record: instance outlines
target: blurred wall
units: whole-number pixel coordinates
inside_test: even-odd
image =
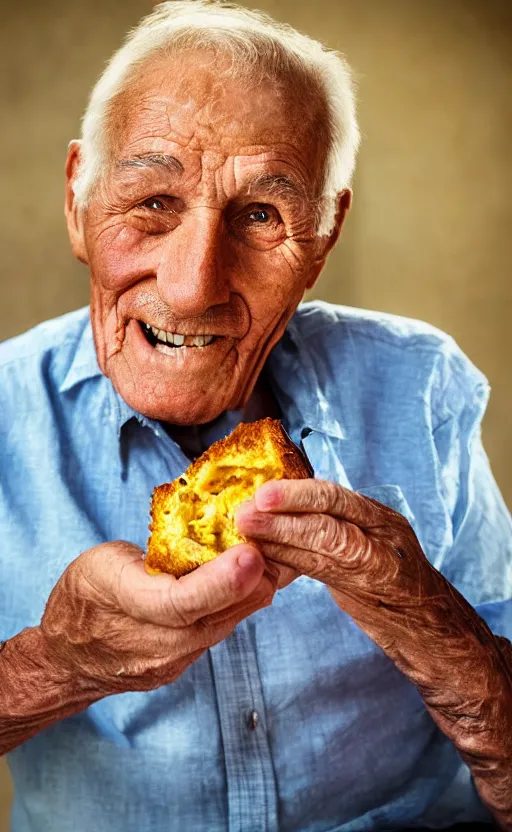
[[[502,492],[512,505],[512,435],[508,428],[512,407],[508,362],[512,347],[510,260],[512,229],[512,211],[510,207],[512,111],[512,4],[504,0],[317,0],[253,0],[255,5],[344,51],[358,74],[363,143],[355,186],[354,206],[343,236],[312,296],[422,318],[450,332],[490,379],[494,391],[484,428],[486,445]],[[62,215],[63,164],[68,140],[76,135],[88,90],[126,30],[153,6],[145,0],[28,1],[17,5],[0,0],[0,99],[3,107],[0,134],[0,245],[1,249],[0,340],[15,334],[38,322],[87,303],[87,272],[70,258]],[[0,832],[8,830],[9,781],[0,769]]]

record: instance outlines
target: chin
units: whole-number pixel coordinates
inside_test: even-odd
[[[220,337],[215,339],[213,343],[200,347],[161,348],[150,342],[139,324],[131,322],[126,331],[126,335],[120,348],[113,344],[109,355],[101,369],[110,379],[114,388],[124,401],[137,412],[148,418],[176,425],[196,425],[210,422],[225,411],[243,407],[253,385],[244,383],[243,367],[252,376],[251,369],[244,360],[240,366],[238,350],[232,339]]]
[[[200,390],[196,391],[191,389],[180,395],[170,383],[167,394],[156,392],[154,387],[150,388],[144,381],[139,385],[135,386],[132,378],[125,383],[114,375],[111,379],[115,390],[127,404],[137,412],[146,417],[154,420],[181,426],[205,424],[213,420],[226,410],[236,409],[238,405],[236,396],[227,394],[223,397],[220,390],[212,390],[214,397],[210,397]]]

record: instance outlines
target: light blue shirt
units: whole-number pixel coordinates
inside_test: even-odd
[[[14,832],[242,832],[340,832],[401,828],[414,824],[438,826],[489,818],[453,745],[436,728],[415,688],[335,604],[324,585],[303,576],[278,593],[272,605],[244,620],[230,637],[207,652],[176,681],[155,691],[111,696],[40,733],[7,756],[16,788],[12,825]],[[498,634],[512,636],[512,527],[480,442],[480,423],[488,397],[487,381],[446,334],[416,321],[316,302],[301,305],[268,360],[269,377],[290,435],[297,442],[310,429],[303,443],[316,475],[361,491],[402,512],[412,523],[428,558],[476,607]],[[161,425],[131,411],[97,367],[87,310],[79,310],[0,345],[0,639],[39,623],[48,594],[68,564],[81,552],[101,542],[122,538],[145,547],[152,488],[183,473],[189,461]],[[224,430],[233,427],[229,413]]]

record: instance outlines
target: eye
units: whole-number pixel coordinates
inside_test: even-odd
[[[145,233],[149,235],[157,235],[165,233],[174,229],[179,223],[179,217],[182,207],[182,203],[177,197],[167,195],[154,195],[146,198],[135,204],[131,213],[131,221]]]
[[[252,248],[263,249],[268,249],[280,244],[286,237],[286,229],[280,214],[276,207],[268,204],[252,204],[244,207],[232,216],[230,222],[232,231],[237,238]]]
[[[266,209],[260,208],[249,213],[248,218],[252,221],[259,224],[263,224],[270,221],[271,217],[270,218],[270,213]]]
[[[152,211],[166,211],[170,210],[168,205],[166,204],[164,200],[158,197],[151,197],[140,203],[141,207],[147,208]]]

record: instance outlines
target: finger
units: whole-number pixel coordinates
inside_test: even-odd
[[[264,559],[256,547],[248,544],[239,544],[223,553],[218,557],[179,579],[167,574],[151,575],[147,573],[141,559],[127,562],[119,578],[118,601],[127,614],[140,620],[171,627],[186,627],[207,615],[216,612],[243,600],[258,586],[265,569]]]
[[[215,613],[210,614],[197,621],[195,626],[201,626],[209,630],[229,621],[236,621],[237,623],[250,615],[254,612],[271,604],[277,587],[277,580],[270,576],[268,572],[265,572],[258,585],[248,597],[234,605],[228,607]]]
[[[198,619],[186,627],[175,627],[147,624],[134,626],[131,631],[122,633],[122,650],[135,655],[151,657],[151,664],[161,657],[172,656],[176,659],[185,658],[194,651],[205,649],[227,637],[238,623],[258,610],[270,605],[275,593],[275,582],[265,573],[256,587],[247,598],[223,609]]]
[[[275,562],[298,573],[321,581],[329,585],[339,578],[340,567],[334,558],[312,551],[288,545],[265,540],[262,544],[262,550],[267,560]]]
[[[397,514],[390,509],[377,501],[345,488],[338,484],[324,480],[302,479],[304,480],[275,480],[265,483],[255,492],[254,503],[259,511],[324,513],[338,517],[364,528],[371,528],[382,523],[390,514]]]
[[[117,667],[120,661],[124,669],[133,666],[139,669],[143,666],[154,668],[170,660],[177,661],[185,659],[195,651],[205,649],[228,635],[237,623],[257,610],[267,606],[271,603],[275,592],[277,579],[266,570],[256,587],[247,598],[219,611],[200,618],[188,626],[168,626],[168,622],[161,624],[138,620],[137,621],[118,617],[108,623],[108,639],[112,652],[112,664]],[[277,572],[277,567],[272,566],[272,571]],[[140,671],[134,670],[135,675]]]
[[[367,547],[367,539],[363,531],[357,526],[326,514],[281,514],[257,511],[253,504],[245,503],[236,511],[236,525],[240,532],[248,537],[280,543],[306,550],[328,555],[342,553],[346,556],[358,555]]]
[[[203,643],[208,647],[213,646],[231,635],[238,624],[272,603],[270,598],[263,603],[257,602],[249,604],[235,614],[228,616],[224,621],[218,621],[207,627],[201,627],[196,623],[196,637],[199,643]]]
[[[186,626],[208,615],[232,606],[246,598],[258,587],[266,568],[264,559],[256,546],[249,544],[239,544],[227,550],[217,558],[203,565],[196,570],[177,581],[175,590],[172,597],[174,608]]]
[[[145,611],[146,619],[172,627],[186,627],[205,616],[233,605],[247,597],[258,585],[265,569],[265,561],[254,545],[239,544],[181,578],[177,579],[170,575],[159,575],[147,576],[151,582],[151,598],[145,594]]]
[[[394,579],[399,563],[390,564],[387,559],[380,564],[379,552],[373,552],[372,547],[367,547],[364,552],[352,553],[346,557],[322,554],[297,547],[268,541],[264,541],[261,547],[266,560],[278,562],[301,574],[322,582],[333,589],[342,587],[349,592],[349,587],[356,588],[362,584],[374,583],[373,577],[380,579],[383,566],[387,569],[386,576],[388,582]]]
[[[277,563],[266,558],[267,563],[274,565],[278,570],[279,575],[277,589],[282,589],[286,587],[300,576],[300,573],[295,569]]]
[[[275,591],[275,582],[266,572],[256,588],[247,599],[222,611],[206,616],[188,627],[177,628],[144,622],[133,622],[132,626],[122,626],[118,629],[115,622],[109,629],[109,638],[112,649],[110,661],[102,662],[100,676],[110,684],[114,679],[119,690],[152,688],[159,684],[172,681],[207,649],[230,635],[240,622],[258,610],[270,605]]]

